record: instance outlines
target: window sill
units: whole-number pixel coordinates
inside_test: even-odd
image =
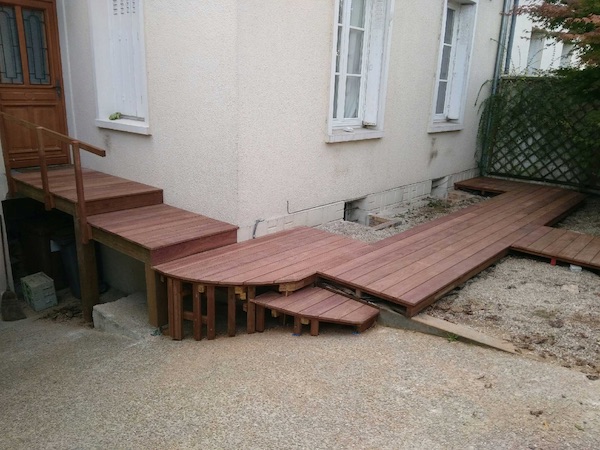
[[[100,119],[96,119],[96,125],[100,128],[108,129],[127,132],[138,134],[147,135],[151,135],[149,124],[145,122],[127,119],[109,120]]]
[[[428,129],[428,133],[437,133],[442,132],[459,131],[465,128],[463,123],[451,122],[433,122]]]
[[[358,128],[351,132],[348,132],[341,129],[334,129],[328,136],[326,142],[329,143],[345,142],[354,141],[383,138],[384,134],[384,130],[374,130],[362,128]]]

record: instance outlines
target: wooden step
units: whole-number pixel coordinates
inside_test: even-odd
[[[264,314],[264,308],[294,317],[294,334],[300,334],[302,322],[309,321],[312,335],[318,335],[319,323],[323,322],[354,326],[361,332],[371,327],[379,314],[379,309],[373,306],[318,287],[307,287],[286,296],[275,292],[263,294],[249,301],[257,305],[257,331],[261,331],[264,318],[259,316]]]
[[[88,169],[82,169],[85,200],[86,214],[91,215],[114,211],[134,208],[163,203],[163,193],[162,189]],[[60,166],[48,169],[49,190],[55,201],[56,208],[72,215],[76,213],[77,195],[74,168],[70,166]],[[44,193],[40,171],[36,169],[13,174],[17,192],[44,203]]]
[[[596,269],[600,269],[600,236],[593,236],[563,229],[559,229],[547,227],[539,227],[512,245],[510,249],[525,253],[551,259],[553,262],[560,261],[580,266]]]
[[[155,265],[212,249],[232,244],[237,241],[237,226],[164,204],[149,206],[100,214],[87,217],[93,239],[139,260]]]

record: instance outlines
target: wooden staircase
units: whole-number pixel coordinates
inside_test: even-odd
[[[47,209],[55,208],[73,216],[75,228],[83,313],[85,319],[91,322],[93,306],[99,301],[95,248],[93,241],[97,241],[144,263],[148,304],[149,322],[156,327],[168,323],[166,283],[153,271],[151,266],[196,253],[237,242],[237,227],[233,225],[164,204],[162,189],[81,167],[80,154],[82,150],[103,157],[106,153],[101,149],[17,118],[0,111],[0,121],[9,121],[36,132],[39,158],[39,167],[15,171],[11,170],[4,134],[2,140],[10,195],[22,195],[43,202]],[[73,165],[47,167],[45,163],[44,135],[46,143],[56,141],[68,146],[72,154]],[[0,123],[2,131],[7,128]]]

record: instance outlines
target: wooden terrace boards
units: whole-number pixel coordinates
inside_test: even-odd
[[[582,194],[558,188],[509,181],[481,178],[461,183],[473,190],[504,194],[370,245],[310,228],[298,228],[158,265],[155,269],[170,278],[204,286],[228,286],[242,292],[249,287],[272,287],[273,292],[248,299],[250,332],[260,328],[261,313],[256,313],[254,306],[265,307],[294,316],[298,327],[298,320],[333,321],[340,318],[311,315],[302,309],[306,301],[318,308],[323,291],[305,296],[315,282],[322,281],[332,283],[359,298],[371,298],[393,302],[403,307],[406,315],[413,316],[449,291],[505,256],[516,242],[538,233],[576,208],[585,198]],[[597,248],[593,247],[584,253],[592,262],[596,261]],[[287,297],[279,295],[276,291],[289,293]],[[256,327],[252,318],[256,314]]]
[[[87,219],[87,231],[92,239],[145,263],[145,270],[149,320],[152,325],[159,326],[168,323],[166,285],[152,269],[152,265],[237,242],[237,227],[233,225],[164,204],[162,190],[154,187],[88,169],[82,169]],[[74,220],[78,249],[78,260],[82,290],[82,305],[86,319],[91,320],[92,307],[98,300],[96,260],[94,246],[82,244],[79,237],[82,233],[78,220]],[[73,166],[60,166],[48,169],[49,188],[55,207],[76,217],[77,212],[77,196]],[[17,192],[43,202],[44,191],[39,170],[30,170],[13,174]]]
[[[557,260],[563,262],[585,267],[596,269],[600,268],[600,236],[593,236],[567,230],[547,227],[539,227],[513,244],[511,248],[517,251],[537,256],[549,258],[555,264]]]
[[[223,286],[256,286],[277,285],[281,292],[297,290],[296,284],[312,278],[319,272],[338,265],[370,250],[370,246],[362,242],[309,227],[299,227],[294,229],[239,243],[235,245],[209,251],[155,266],[157,271],[167,276],[185,281]]]
[[[294,334],[300,334],[303,321],[310,323],[310,331],[313,336],[318,335],[320,321],[355,326],[360,333],[370,327],[374,322],[379,314],[379,309],[375,307],[327,290],[316,287],[309,287],[288,295],[271,292],[256,297],[253,301],[257,306],[257,331],[262,331],[264,327],[264,317],[259,317],[264,314],[264,308],[281,313],[290,315],[294,317]]]
[[[139,260],[155,265],[186,256],[237,242],[237,227],[233,225],[161,203],[161,204],[95,215],[88,217],[88,222],[92,229],[92,236],[94,240],[119,249],[125,253]]]
[[[513,244],[540,226],[553,222],[570,211],[584,200],[584,196],[575,192],[541,186],[525,185],[480,204],[470,207],[378,242],[373,246],[375,250],[319,274],[324,278],[405,307],[407,316],[413,316],[449,291],[506,255]]]
[[[120,210],[163,203],[163,193],[161,189],[99,172],[88,169],[82,169],[84,184],[87,216],[91,215]],[[75,183],[75,174],[72,166],[59,166],[48,169],[48,178],[50,190],[55,199],[56,208],[72,215],[75,215],[75,206],[77,202],[77,195]],[[42,202],[44,201],[44,192],[39,170],[30,170],[19,173],[13,173],[13,178],[16,184],[17,192]]]
[[[209,338],[215,338],[216,291],[226,292],[229,336],[235,334],[236,302],[244,302],[247,313],[247,331],[263,330],[265,309],[294,317],[296,332],[304,321],[311,324],[311,332],[317,335],[319,322],[347,324],[362,330],[373,323],[376,311],[363,300],[384,300],[398,304],[407,316],[413,316],[449,291],[506,255],[511,249],[598,269],[600,265],[600,238],[549,228],[579,205],[585,197],[576,192],[553,187],[487,178],[478,178],[458,183],[456,187],[501,195],[370,245],[350,238],[303,226],[237,244],[235,226],[163,204],[160,189],[94,171],[83,169],[87,215],[85,230],[92,238],[145,263],[150,324],[159,326],[169,321],[171,336],[177,340],[183,337],[183,320],[194,321],[194,338],[201,339],[203,325]],[[71,166],[48,170],[49,190],[55,207],[76,216],[77,195]],[[85,314],[91,318],[91,308],[97,300],[93,247],[78,241],[78,256]],[[17,192],[41,201],[46,199],[38,170],[13,174]],[[82,235],[78,220],[74,220],[76,233]],[[319,288],[323,283],[336,292]]]

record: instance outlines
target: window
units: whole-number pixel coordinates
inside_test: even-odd
[[[99,127],[144,134],[149,134],[144,46],[142,0],[89,0],[93,39],[98,108],[96,123]]]
[[[527,59],[527,66],[526,71],[527,75],[534,75],[540,71],[542,63],[542,59],[545,45],[546,35],[543,31],[539,30],[533,29],[531,33],[531,36],[529,44]]]
[[[447,0],[443,19],[438,66],[433,105],[433,122],[429,132],[458,130],[462,128],[470,63],[474,32],[477,4],[473,1],[455,1]]]
[[[572,66],[573,62],[573,58],[574,44],[563,42],[560,59],[559,66],[561,68],[568,68]]]
[[[381,137],[383,129],[383,104],[388,53],[392,2],[388,0],[336,0],[335,8],[334,38],[329,126],[329,142],[333,142]]]

